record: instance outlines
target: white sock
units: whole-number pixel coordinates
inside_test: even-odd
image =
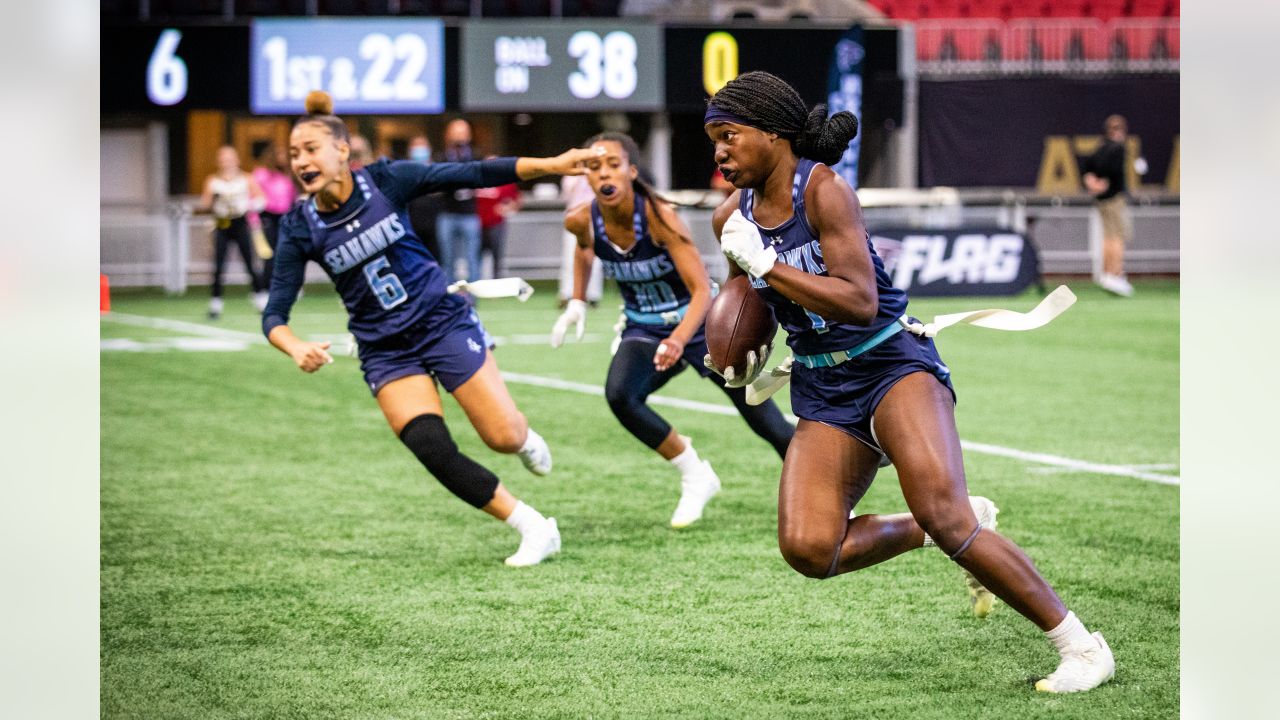
[[[546,522],[546,518],[536,510],[522,501],[518,501],[515,508],[504,522],[516,529],[523,536],[539,528]]]
[[[518,454],[524,455],[531,452],[540,446],[545,446],[545,440],[537,433],[532,428],[528,428],[526,440],[518,452]]]
[[[1061,655],[1065,656],[1071,650],[1081,647],[1089,647],[1097,643],[1074,613],[1070,611],[1058,626],[1046,632],[1047,636],[1057,649]]]
[[[681,472],[682,476],[701,471],[702,465],[700,458],[690,442],[685,440],[686,449],[668,462],[672,464]]]

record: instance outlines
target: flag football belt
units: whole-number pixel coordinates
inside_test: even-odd
[[[862,354],[874,348],[905,328],[908,318],[904,317],[886,326],[870,338],[851,349],[829,353],[810,355],[794,354],[794,360],[808,368],[833,367]]]
[[[644,325],[665,326],[677,325],[681,322],[688,310],[688,303],[674,310],[663,312],[642,312],[624,308],[623,313],[627,319],[635,323]]]
[[[1030,311],[1024,313],[998,308],[971,311],[937,316],[929,323],[912,322],[905,315],[865,342],[850,350],[811,356],[796,355],[789,357],[768,373],[764,373],[747,386],[746,400],[749,405],[759,405],[789,381],[793,360],[810,368],[835,366],[871,349],[898,332],[905,329],[917,336],[933,338],[944,329],[953,325],[966,324],[984,328],[1006,331],[1028,331],[1044,326],[1073,305],[1077,297],[1065,286],[1059,286]]]

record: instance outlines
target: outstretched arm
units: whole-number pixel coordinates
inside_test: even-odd
[[[429,165],[408,161],[396,161],[387,163],[385,172],[389,172],[394,182],[379,186],[393,201],[399,204],[428,193],[469,188],[493,187],[553,174],[578,175],[585,173],[582,163],[596,153],[589,149],[573,149],[552,158],[509,157],[478,161],[436,163]]]
[[[541,158],[521,157],[517,159],[515,169],[520,180],[528,180],[547,175],[582,175],[587,171],[583,163],[605,151],[583,148],[573,148],[557,156],[549,158]]]

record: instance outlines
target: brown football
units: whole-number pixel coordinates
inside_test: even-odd
[[[749,279],[745,274],[729,279],[722,287],[713,302],[706,318],[705,335],[710,356],[714,365],[722,371],[731,365],[739,376],[745,369],[747,351],[752,350],[758,351],[762,345],[771,344],[777,331],[778,324],[770,308],[751,287]]]

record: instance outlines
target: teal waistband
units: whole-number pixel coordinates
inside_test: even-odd
[[[902,330],[904,326],[899,322],[895,321],[878,332],[867,340],[853,348],[848,350],[812,355],[806,355],[794,354],[794,360],[808,368],[829,367],[835,366],[870,350]]]
[[[664,312],[642,312],[633,310],[625,307],[623,311],[627,319],[638,324],[663,326],[679,324],[687,312],[688,303],[673,310]]]

